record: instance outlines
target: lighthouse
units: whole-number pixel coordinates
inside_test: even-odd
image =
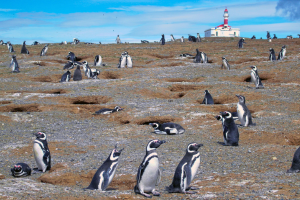
[[[220,25],[213,28],[211,28],[207,30],[205,30],[205,37],[239,37],[240,35],[240,29],[238,28],[232,28],[232,27],[228,25],[228,19],[229,17],[228,10],[229,9],[225,8],[223,16],[224,18],[224,23]]]

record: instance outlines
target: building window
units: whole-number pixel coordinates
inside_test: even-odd
[[[236,32],[234,32],[234,36],[236,36]]]
[[[216,36],[218,36],[218,32],[216,32]]]

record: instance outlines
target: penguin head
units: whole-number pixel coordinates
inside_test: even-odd
[[[121,152],[125,149],[123,148],[119,150],[117,150],[117,144],[116,144],[114,149],[112,151],[109,157],[110,160],[113,161],[118,159],[118,158],[121,154]]]
[[[162,144],[167,142],[164,140],[153,140],[149,141],[149,142],[146,149],[147,152],[153,150],[154,150],[160,146]]]
[[[257,71],[257,67],[255,66],[250,66],[250,67],[253,71]]]
[[[203,147],[203,144],[198,144],[194,142],[189,144],[188,143],[187,149],[187,153],[193,153],[197,151],[202,145]]]
[[[149,125],[153,127],[155,129],[159,128],[160,127],[160,123],[155,122],[153,123],[149,123]]]
[[[38,139],[42,140],[46,140],[46,134],[42,132],[36,132],[38,133],[33,133],[36,137]]]
[[[220,112],[221,116],[220,114],[220,120],[224,119],[228,119],[232,118],[232,116],[231,112],[227,111],[223,111],[225,112]]]
[[[117,111],[120,111],[124,109],[118,106],[117,105],[114,109]]]
[[[207,90],[205,90],[204,93],[207,94],[210,92]]]
[[[14,169],[13,167],[14,172],[21,172],[22,170],[22,166],[20,165],[14,165]]]
[[[24,41],[23,44],[24,46],[26,43],[26,41]]]
[[[245,97],[241,95],[236,95],[239,99],[240,104],[241,103],[245,103]]]
[[[222,119],[222,115],[218,115],[214,117],[219,121],[223,120]]]
[[[88,62],[87,61],[83,61],[82,64],[83,65],[88,65]]]
[[[227,58],[223,57],[222,57],[223,60]]]

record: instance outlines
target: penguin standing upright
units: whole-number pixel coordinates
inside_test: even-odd
[[[212,97],[208,90],[205,90],[204,94],[205,92],[205,96],[202,102],[202,104],[207,104],[205,105],[210,104],[214,104],[213,98]]]
[[[192,194],[196,192],[187,191],[189,190],[193,190],[198,189],[193,187],[189,187],[190,184],[194,178],[197,173],[200,163],[200,154],[197,150],[204,144],[190,143],[187,147],[185,156],[182,159],[176,168],[172,183],[169,187],[166,188],[169,193],[187,193]]]
[[[117,144],[114,149],[112,151],[109,156],[105,161],[98,169],[94,175],[90,184],[86,189],[95,190],[97,189],[103,191],[106,189],[111,182],[114,176],[118,165],[119,157],[120,156],[123,149],[117,150]]]
[[[16,55],[12,55],[12,57],[10,65],[11,68],[13,73],[19,73],[20,71],[19,72],[19,67],[16,57]]]
[[[160,182],[161,174],[159,167],[159,163],[158,156],[156,152],[156,149],[162,144],[166,142],[167,141],[161,140],[163,141],[157,140],[151,140],[147,145],[146,150],[146,154],[142,162],[139,167],[136,180],[137,180],[137,183],[134,188],[134,192],[142,195],[146,197],[151,198],[152,196],[146,193],[151,193],[155,196],[160,196],[159,192],[155,191],[155,185],[156,185]]]
[[[29,54],[29,52],[26,47],[26,41],[24,41],[23,44],[21,51],[21,54]]]
[[[83,61],[82,63],[83,67],[83,70],[86,76],[89,78],[91,77],[91,70],[89,66],[87,61]]]
[[[244,38],[241,38],[238,43],[238,47],[241,48],[243,48],[243,44],[245,44],[246,43]]]
[[[163,33],[162,36],[162,37],[160,41],[161,43],[161,45],[165,45],[165,38]]]
[[[169,122],[161,124],[157,122],[153,122],[155,123],[149,123],[149,125],[153,127],[156,134],[173,135],[183,134],[185,131],[185,130],[181,125],[171,122]]]
[[[184,37],[182,35],[181,40],[182,44],[184,41]]]
[[[197,33],[197,37],[196,41],[199,42],[201,42],[201,38],[199,33]]]
[[[229,70],[230,70],[230,66],[226,58],[224,57],[222,57],[222,62],[221,69],[226,68]]]
[[[128,68],[132,68],[132,59],[130,55],[129,56],[127,51],[126,51],[122,53],[120,59],[119,58],[118,68],[125,68],[126,65]]]
[[[68,71],[62,75],[60,83],[61,82],[69,82],[71,78],[71,73],[68,69]]]
[[[271,38],[270,33],[271,32],[267,31],[267,39]]]
[[[74,53],[73,52],[69,52],[67,56],[65,57],[68,59],[72,61],[73,62],[75,62],[77,58],[76,57]]]
[[[11,43],[9,42],[7,42],[8,49],[10,53],[11,53],[15,52]]]
[[[40,171],[44,172],[51,169],[51,157],[46,138],[46,134],[42,132],[34,133],[34,134],[36,137],[36,138],[34,142],[33,149],[34,156],[38,167],[37,169]]]
[[[132,68],[132,64],[133,66],[132,61],[132,60],[131,56],[127,54],[126,58],[126,62],[127,68]]]
[[[208,63],[208,58],[206,54],[207,53],[201,52],[200,51],[201,59],[202,63]]]
[[[277,38],[276,34],[272,34],[274,35],[273,38],[273,39],[277,39]]]
[[[173,35],[174,34],[169,35],[171,36],[171,41],[175,41],[175,39]]]
[[[94,61],[94,66],[101,66],[102,62],[102,58],[101,55],[96,55]]]
[[[285,45],[283,46],[282,47],[279,53],[277,61],[278,60],[282,60],[285,56],[286,52],[286,48]]]
[[[80,68],[80,64],[79,66],[76,62],[75,65],[77,65],[77,67],[74,72],[73,79],[73,81],[81,81],[82,80],[82,76]]]
[[[31,175],[31,168],[27,165],[29,164],[23,163],[17,163],[17,165],[16,163],[12,169],[11,167],[12,176],[16,177],[27,176]]]
[[[216,119],[220,121],[222,121],[223,135],[224,143],[221,143],[222,145],[227,146],[238,146],[239,139],[239,135],[238,128],[234,121],[234,120],[231,112],[226,111],[224,112],[220,112],[221,115],[216,116]]]
[[[50,44],[46,44],[41,51],[40,56],[45,56],[45,54],[46,54],[48,50],[48,45]]]
[[[117,44],[120,44],[121,43],[121,39],[120,38],[118,34],[116,40]]]
[[[255,66],[251,66],[249,67],[253,70],[251,70],[251,75],[250,73],[251,77],[251,82],[255,83],[255,85],[256,89],[260,89],[264,88],[264,87],[258,74],[257,67]]]
[[[293,158],[292,164],[290,169],[286,171],[288,172],[286,173],[299,173],[300,171],[300,146],[295,152]]]
[[[194,62],[196,63],[200,63],[201,61],[201,53],[197,48],[196,51],[197,52],[195,58]]]
[[[251,114],[245,103],[245,97],[241,95],[235,95],[239,98],[239,102],[237,104],[237,112],[239,121],[240,121],[242,126],[256,125],[252,122],[252,120]]]
[[[276,57],[275,52],[273,48],[270,48],[269,51],[270,51],[269,58],[270,61],[276,61]]]

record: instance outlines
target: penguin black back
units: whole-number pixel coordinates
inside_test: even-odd
[[[204,94],[205,92],[205,96],[203,100],[202,104],[214,104],[213,98],[212,97],[208,90],[205,90]]]
[[[23,44],[21,51],[21,54],[29,54],[29,52],[26,47],[26,41],[24,41]]]
[[[79,65],[75,63],[77,66],[76,70],[74,71],[73,80],[76,81],[81,81],[82,80],[82,76],[80,68],[80,65]]]
[[[300,146],[295,152],[293,158],[292,164],[290,169],[286,171],[288,172],[286,173],[299,173],[300,171]]]

